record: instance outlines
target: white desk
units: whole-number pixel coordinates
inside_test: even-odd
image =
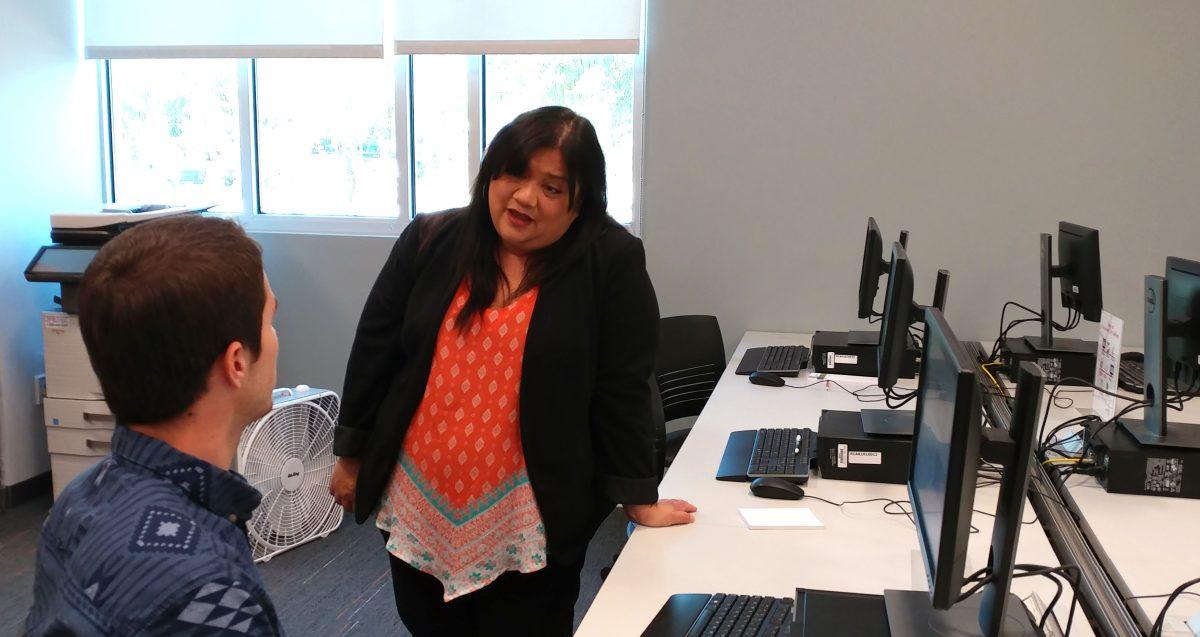
[[[878,405],[864,404],[840,389],[815,387],[803,390],[757,386],[734,374],[746,348],[777,344],[809,344],[809,335],[749,332],[741,341],[722,378],[660,486],[660,496],[684,498],[698,507],[695,524],[658,529],[638,528],[632,535],[576,633],[585,637],[639,636],[671,594],[727,592],[792,597],[797,587],[879,594],[885,589],[927,589],[915,531],[907,517],[886,515],[880,502],[836,507],[811,499],[793,502],[753,498],[745,483],[717,482],[714,477],[730,431],[763,427],[798,426],[815,429],[822,409],[858,410]],[[826,524],[822,530],[755,531],[746,529],[737,512],[738,507],[807,506]],[[805,487],[807,493],[838,502],[880,497],[908,500],[905,486],[812,478]],[[1059,565],[1039,525],[1023,525],[1018,554],[1019,562]],[[985,566],[993,519],[976,513],[974,524],[981,532],[971,536],[967,571]],[[1055,588],[1042,577],[1016,579],[1012,591],[1024,598],[1034,591],[1047,602]],[[998,488],[977,489],[975,509],[992,512]],[[1091,634],[1078,610],[1073,635]],[[1066,593],[1055,611],[1065,623],[1070,595]],[[849,390],[874,384],[862,377]],[[799,385],[807,383],[804,374],[788,383]],[[1034,511],[1026,507],[1025,519],[1032,520]]]
[[[1200,576],[1200,500],[1107,493],[1092,476],[1074,476],[1066,483],[1085,520],[1091,527],[1106,553],[1134,596],[1167,594],[1183,582]],[[1171,606],[1170,616],[1185,618],[1200,612],[1200,598],[1184,595]],[[1186,403],[1184,412],[1168,410],[1169,422],[1200,423],[1200,399]],[[1093,392],[1066,388],[1058,393],[1075,401],[1074,408],[1090,410]],[[1166,601],[1166,597],[1137,600],[1152,622]],[[1067,420],[1059,413],[1051,412],[1050,424]],[[1117,410],[1127,405],[1131,401],[1120,401]],[[1133,412],[1129,417],[1141,419],[1141,413]],[[1200,592],[1199,585],[1190,590]]]

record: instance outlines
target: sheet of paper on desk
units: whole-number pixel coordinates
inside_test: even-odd
[[[1099,334],[1094,383],[1098,387],[1110,393],[1116,393],[1123,329],[1123,320],[1106,311],[1102,311]],[[1111,419],[1116,413],[1116,398],[1106,393],[1093,390],[1093,410],[1104,420]]]
[[[749,529],[769,529],[773,530],[784,529],[815,529],[824,528],[823,524],[809,508],[791,507],[780,507],[776,508],[739,508],[739,512]]]

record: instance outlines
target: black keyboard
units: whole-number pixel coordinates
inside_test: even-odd
[[[1133,393],[1144,393],[1144,361],[1123,356],[1120,361],[1119,368],[1118,385],[1120,388]]]
[[[746,375],[756,371],[763,372],[769,372],[782,376],[794,377],[808,367],[810,356],[810,348],[803,346],[771,346],[760,348],[752,348],[746,351],[736,373]]]
[[[815,432],[810,429],[794,428],[784,429],[758,429],[755,441],[746,470],[746,476],[751,479],[765,476],[779,477],[802,483],[808,480],[811,461],[815,458],[817,445]]]
[[[790,635],[792,622],[791,611],[793,600],[780,598],[717,593],[713,595],[684,637],[780,637]]]

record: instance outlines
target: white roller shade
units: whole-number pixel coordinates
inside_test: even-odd
[[[454,54],[570,53],[638,53],[642,0],[392,0],[395,4],[395,51],[399,54],[449,53]]]
[[[90,59],[154,58],[383,57],[383,9],[385,0],[205,0],[198,2],[185,2],[181,0],[84,0],[85,55]]]

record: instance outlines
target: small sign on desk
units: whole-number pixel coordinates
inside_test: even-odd
[[[1117,398],[1109,394],[1117,392],[1123,329],[1123,320],[1106,311],[1102,311],[1099,333],[1094,380],[1095,386],[1105,391],[1093,390],[1093,409],[1098,416],[1107,421],[1115,416]]]

